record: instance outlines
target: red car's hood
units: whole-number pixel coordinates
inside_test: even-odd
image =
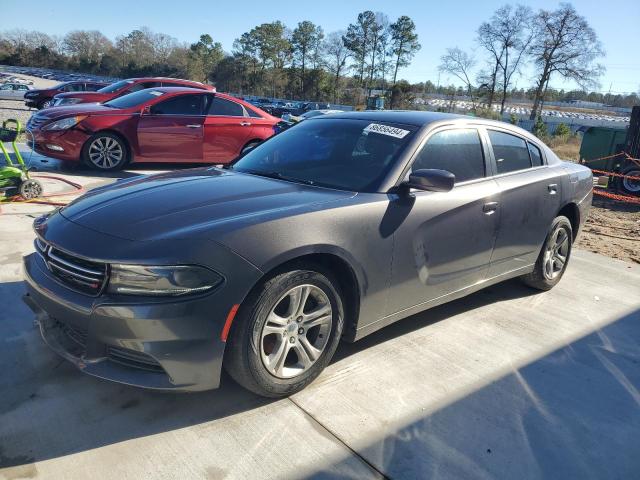
[[[112,114],[115,112],[121,112],[121,110],[104,106],[100,104],[88,103],[87,104],[53,107],[42,110],[35,114],[38,120],[49,120],[78,115],[89,115]]]
[[[67,92],[63,93],[60,93],[55,96],[55,98],[72,98],[81,99],[81,103],[101,103],[112,99],[114,95],[109,93],[91,92]]]

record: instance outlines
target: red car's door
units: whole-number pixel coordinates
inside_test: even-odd
[[[204,160],[208,162],[221,163],[228,163],[237,157],[243,147],[250,139],[252,128],[252,118],[248,117],[244,108],[241,104],[217,96],[213,99],[204,123]]]
[[[152,105],[149,111],[142,114],[139,119],[137,131],[139,150],[139,160],[153,162],[203,162],[203,135],[204,113],[206,96],[202,94],[187,94],[172,97],[166,100]]]

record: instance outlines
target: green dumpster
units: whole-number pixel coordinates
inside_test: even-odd
[[[592,160],[614,155],[623,149],[624,144],[627,132],[627,128],[589,127],[584,133],[580,149],[579,156],[589,167],[602,170],[613,171],[617,171],[624,162],[624,158],[621,156],[600,160]]]

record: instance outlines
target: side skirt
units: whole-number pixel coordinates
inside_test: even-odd
[[[494,284],[529,273],[534,269],[534,263],[499,275],[482,281],[462,289],[413,306],[382,318],[357,330],[353,341],[358,340],[384,327],[402,319],[440,305],[466,296]]]

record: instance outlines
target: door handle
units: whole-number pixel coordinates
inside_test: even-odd
[[[557,193],[557,184],[549,184],[548,186],[548,190],[549,194],[554,195]]]
[[[249,122],[244,121],[239,123],[241,124],[239,125],[244,126],[251,126],[251,123]]]
[[[483,205],[483,212],[488,215],[492,214],[493,213],[497,210],[498,206],[498,202],[488,202]]]
[[[187,124],[186,127],[189,128],[199,128],[202,126],[199,124]]]

